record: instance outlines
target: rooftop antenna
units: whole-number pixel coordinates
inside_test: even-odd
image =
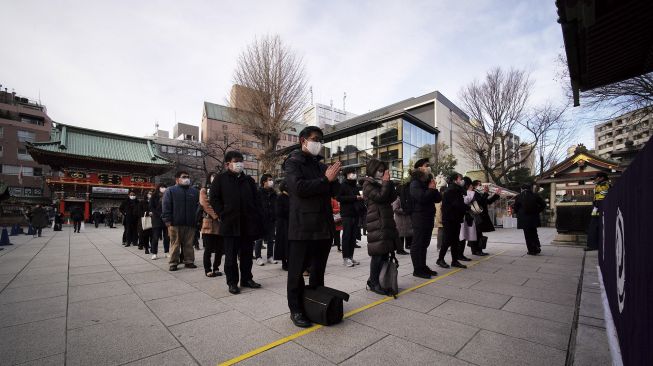
[[[158,134],[159,126],[158,120],[155,120],[155,135],[157,135]]]
[[[314,103],[314,98],[312,85],[309,89],[311,101],[311,105],[315,104]]]
[[[333,105],[333,99],[330,100],[331,115],[331,119],[332,121],[331,125],[334,125],[335,123],[335,113]]]
[[[343,113],[344,111],[346,116],[346,99],[347,95],[345,91],[343,94]]]

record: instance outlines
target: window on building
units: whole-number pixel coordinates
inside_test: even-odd
[[[43,176],[43,173],[42,168],[35,168],[37,167],[33,168],[33,175],[36,176]]]
[[[44,126],[44,122],[43,118],[33,116],[25,115],[21,115],[20,118],[22,123],[26,123],[40,126]]]
[[[33,161],[32,157],[31,156],[28,152],[26,148],[22,147],[19,147],[17,150],[17,158],[20,160],[24,160]]]
[[[3,126],[0,126],[0,138],[2,138],[4,133],[4,129]]]
[[[21,166],[7,165],[2,165],[2,173],[8,175],[18,175],[21,170]],[[22,172],[23,176],[33,176],[34,171],[32,167],[22,167]]]
[[[35,140],[35,134],[34,132],[18,130],[17,133],[18,141],[21,142],[34,142]]]

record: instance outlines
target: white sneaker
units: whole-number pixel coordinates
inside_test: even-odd
[[[353,267],[354,265],[353,260],[349,258],[345,258],[343,261],[344,266],[349,267]]]
[[[352,258],[351,260],[354,265],[359,265],[360,263],[360,262],[355,260]]]
[[[152,260],[156,260],[157,258],[157,254],[152,254],[151,259]]]
[[[279,262],[277,261],[272,258],[267,258],[267,263],[270,264],[276,264]]]
[[[257,258],[256,260],[256,264],[259,266],[263,266],[265,263],[265,261],[261,258]]]

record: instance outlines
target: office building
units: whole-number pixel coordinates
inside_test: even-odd
[[[633,111],[599,124],[594,127],[595,148],[596,155],[606,159],[615,158],[615,153],[619,153],[629,148],[635,151],[642,149],[653,133],[653,108],[649,107]]]

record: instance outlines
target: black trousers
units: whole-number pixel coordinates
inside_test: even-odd
[[[226,279],[228,285],[238,285],[239,279],[241,283],[248,281],[253,279],[252,270],[252,254],[254,242],[254,239],[250,237],[223,237],[225,259],[224,268]]]
[[[591,249],[598,249],[599,245],[602,240],[602,221],[600,216],[592,216],[591,219],[588,230],[587,241],[587,247]]]
[[[81,228],[81,221],[74,220],[73,222],[74,230],[75,232],[79,232]]]
[[[221,236],[214,234],[202,234],[202,238],[204,247],[203,262],[205,273],[214,272],[219,270],[219,267],[222,261],[222,257],[224,253],[224,246],[223,239]],[[212,256],[214,256],[213,265],[211,262]]]
[[[356,232],[358,229],[358,217],[343,217],[342,220],[343,229],[342,232],[342,254],[343,258],[353,258],[355,248],[356,240]]]
[[[410,253],[413,266],[415,273],[425,273],[427,269],[426,259],[427,255],[427,250],[430,245],[431,238],[434,225],[434,217],[428,221],[423,218],[420,218],[413,215],[413,237],[410,249]]]
[[[125,220],[125,240],[127,244],[137,245],[138,241],[138,233],[137,226],[138,228],[137,221],[135,220]]]
[[[328,258],[332,243],[332,239],[321,240],[289,241],[288,268],[287,293],[288,305],[291,313],[303,312],[303,293],[305,286],[303,272],[306,267],[310,267],[309,287],[324,286],[324,275]]]
[[[139,237],[139,245],[149,249],[150,244],[152,235],[153,229],[150,229],[146,230],[141,230]]]
[[[368,282],[372,285],[379,284],[379,278],[384,262],[388,260],[389,254],[382,255],[377,255],[371,256],[370,267],[370,276]]]
[[[528,251],[528,252],[535,253],[539,253],[540,251],[540,244],[538,235],[537,230],[537,228],[530,228],[526,229],[523,229],[525,239]]]
[[[412,244],[413,238],[414,237],[410,236],[408,237],[400,237],[399,240],[400,246],[400,250],[410,249]]]
[[[167,253],[169,252],[170,240],[167,227],[154,227],[151,229],[152,231],[150,247],[151,254],[158,254],[158,243],[160,238],[163,238],[163,242],[164,252]]]
[[[262,238],[255,241],[254,250],[254,258],[263,258],[261,253],[263,241],[265,241],[267,248],[267,254],[266,258],[271,258],[274,256],[275,234],[275,226],[269,224],[264,227],[264,233]]]
[[[444,260],[446,253],[449,248],[451,252],[452,262],[457,261],[461,254],[460,250],[461,244],[459,239],[460,233],[460,223],[443,223],[443,242],[439,254],[439,260]]]

